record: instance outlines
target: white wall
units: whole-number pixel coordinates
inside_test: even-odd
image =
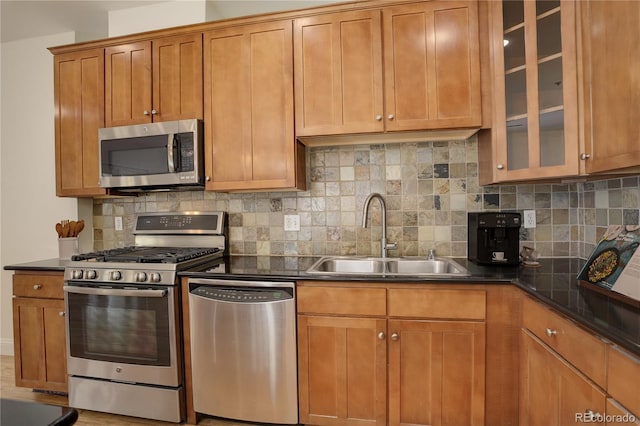
[[[2,59],[1,70],[1,87],[0,190],[1,207],[0,214],[0,265],[6,265],[58,257],[57,235],[54,224],[64,218],[77,219],[77,201],[72,198],[57,198],[55,192],[54,127],[53,74],[53,57],[46,47],[74,43],[74,32],[2,43],[0,53]],[[0,317],[1,321],[0,352],[4,354],[12,350],[12,323],[11,282],[12,272],[3,270],[1,277]]]

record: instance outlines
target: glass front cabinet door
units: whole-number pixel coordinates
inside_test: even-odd
[[[579,151],[577,86],[576,19],[575,2],[555,0],[506,0],[502,2],[488,1],[489,28],[491,36],[494,111],[491,141],[492,149],[490,180],[496,182],[554,178],[579,175]]]

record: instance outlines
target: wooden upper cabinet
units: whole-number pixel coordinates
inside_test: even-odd
[[[414,130],[481,126],[481,114],[478,18],[477,1],[429,1],[413,4],[391,7],[383,9],[384,66],[386,130]]]
[[[293,94],[292,20],[285,20],[223,29],[206,32],[204,43],[205,73],[204,82],[206,127],[205,132],[205,164],[207,176],[206,189],[224,191],[304,188],[304,150],[296,144],[294,135]]]
[[[381,18],[379,10],[343,12],[302,18],[294,21],[294,41],[296,109],[296,132],[297,136],[322,135],[384,131],[383,112]]]
[[[124,45],[105,48],[105,75],[106,83],[105,92],[106,102],[105,106],[106,118],[106,126],[111,127],[127,125],[148,123],[152,122],[151,111],[152,107],[151,82],[152,75],[151,64],[151,41],[146,41]]]
[[[54,61],[55,146],[56,176],[56,196],[97,196],[106,194],[106,190],[99,187],[98,129],[104,125],[104,49],[95,49],[55,55]]]
[[[105,49],[106,103],[105,107],[107,127],[184,119],[203,118],[202,90],[203,86],[202,49],[202,35],[198,33],[108,47]]]
[[[152,42],[153,81],[153,109],[157,113],[153,117],[153,121],[169,121],[185,119],[203,118],[203,66],[202,33],[163,38]]]
[[[640,87],[637,76],[640,64],[640,2],[634,0],[609,2],[600,1],[576,2],[580,12],[584,63],[582,84],[585,115],[585,153],[590,156],[585,161],[587,173],[593,173],[640,166],[640,144],[637,139],[640,132]]]

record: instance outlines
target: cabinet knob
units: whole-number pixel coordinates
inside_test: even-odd
[[[584,161],[585,160],[589,159],[590,157],[590,155],[585,153],[581,153],[580,158],[580,159]]]
[[[65,312],[64,311],[60,311],[62,312],[58,312],[60,313],[58,314],[60,317],[64,317],[65,316]]]
[[[207,182],[211,180],[210,176],[205,176],[205,181],[207,181]]]
[[[380,331],[382,332],[379,332],[377,336],[379,340],[384,340],[386,336],[384,332]]]
[[[382,115],[376,115],[375,120],[377,121],[381,121],[382,119]]]
[[[552,329],[548,328],[546,328],[545,332],[548,337],[556,336],[557,334],[557,330]]]
[[[151,113],[152,115],[156,115],[158,114],[157,110],[153,109],[152,109]]]
[[[586,416],[585,421],[597,422],[601,422],[605,418],[602,414],[598,412],[594,412],[593,410],[588,409],[584,411]]]
[[[388,117],[389,120],[393,120],[395,118],[393,114],[389,114]]]
[[[391,340],[396,341],[399,339],[399,334],[397,333],[392,333],[391,338]]]
[[[497,164],[496,167],[498,170],[502,170],[504,169],[504,165],[502,164]]]
[[[33,288],[34,290],[38,290],[42,288],[42,285],[40,284],[37,284],[33,285]]]
[[[144,110],[143,113],[143,115],[148,116],[149,114],[150,113],[146,110]]]

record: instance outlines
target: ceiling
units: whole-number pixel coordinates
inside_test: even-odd
[[[175,1],[192,1],[190,0],[63,0],[0,0],[0,42],[6,42],[66,32],[74,31],[79,39],[84,41],[108,37],[108,11],[125,9]],[[206,0],[208,11],[214,19],[220,19],[308,7],[317,6],[336,2],[336,0]]]
[[[5,42],[71,31],[75,31],[83,34],[96,34],[100,37],[106,37],[108,33],[108,11],[124,9],[168,1],[144,0],[131,1],[113,0],[66,1],[16,0],[0,0],[0,41]]]

